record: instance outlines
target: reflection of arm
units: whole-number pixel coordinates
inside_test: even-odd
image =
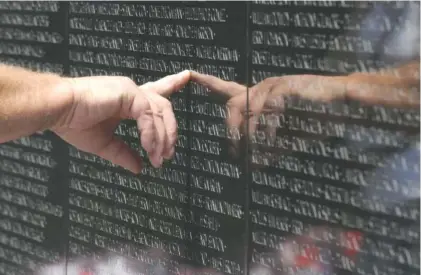
[[[380,71],[376,73],[354,73],[344,77],[339,77],[346,85],[346,97],[353,100],[358,100],[367,104],[378,104],[387,105],[393,107],[420,107],[420,66],[419,61],[406,64],[388,71]]]

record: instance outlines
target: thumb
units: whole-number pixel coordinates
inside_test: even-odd
[[[139,155],[122,140],[117,137],[113,135],[103,148],[99,151],[97,153],[98,156],[103,158],[115,164],[127,169],[132,172],[136,174],[141,172],[142,165],[142,161]]]

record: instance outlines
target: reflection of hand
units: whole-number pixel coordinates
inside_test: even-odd
[[[68,79],[73,95],[73,102],[69,111],[65,113],[59,124],[53,127],[54,132],[66,141],[80,149],[97,155],[134,172],[140,172],[141,159],[129,146],[115,136],[114,132],[121,119],[135,119],[140,133],[142,145],[148,153],[152,163],[156,168],[162,164],[163,158],[172,158],[177,135],[177,125],[171,103],[161,95],[167,95],[182,88],[189,81],[189,72],[184,72],[180,74],[168,76],[155,82],[147,83],[139,87],[129,78],[121,77],[85,77]]]
[[[276,117],[284,108],[284,97],[288,95],[297,96],[303,99],[326,102],[334,100],[348,99],[355,100],[368,105],[381,105],[402,108],[419,108],[420,97],[419,70],[419,62],[412,62],[388,71],[373,73],[355,73],[345,76],[299,75],[293,75],[267,78],[250,88],[241,85],[234,82],[228,82],[212,76],[191,71],[191,80],[211,89],[211,91],[226,97],[228,110],[227,125],[232,130],[239,131],[252,137],[256,130],[259,117],[263,114],[265,123],[264,128],[267,143],[272,145],[276,134]],[[237,145],[235,140],[233,145]]]
[[[341,78],[312,75],[296,75],[268,78],[248,89],[248,94],[246,87],[234,82],[228,82],[220,79],[213,76],[201,74],[196,72],[191,72],[191,77],[192,81],[196,82],[210,89],[211,91],[226,97],[227,99],[228,116],[226,120],[228,128],[236,130],[237,129],[248,136],[252,136],[255,132],[258,125],[258,119],[262,114],[265,118],[266,123],[265,128],[266,135],[273,141],[276,134],[276,128],[275,124],[276,116],[280,114],[284,108],[284,96],[293,95],[312,100],[317,100],[326,101],[343,98],[345,94],[344,86]]]

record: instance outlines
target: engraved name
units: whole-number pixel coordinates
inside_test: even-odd
[[[58,217],[62,217],[63,213],[63,210],[61,206],[55,205],[49,202],[36,198],[32,198],[28,195],[17,192],[4,189],[0,194],[0,198],[6,201],[35,210]]]
[[[5,159],[0,159],[0,170],[16,174],[23,176],[25,176],[38,180],[45,182],[49,181],[49,172],[47,169],[29,166],[30,165],[24,165],[20,163],[13,161]]]
[[[63,38],[60,34],[56,32],[52,32],[33,30],[23,30],[15,28],[6,28],[0,27],[0,39],[13,40],[28,41],[32,41],[44,43],[50,43],[57,44],[62,42]]]
[[[43,228],[46,226],[46,218],[45,216],[22,209],[18,208],[15,206],[6,203],[0,202],[0,213],[1,215],[9,217]]]
[[[15,65],[31,69],[35,71],[44,72],[51,72],[59,74],[63,74],[63,66],[62,64],[58,64],[46,62],[41,62],[29,60],[18,58],[4,57],[0,57],[0,61],[3,63],[8,64]]]
[[[40,230],[30,227],[19,222],[18,222],[3,218],[0,218],[0,228],[6,231],[12,232],[15,234],[34,240],[38,242],[43,242],[45,238],[43,232]]]
[[[70,2],[70,13],[89,14],[112,15],[129,16],[133,16],[141,18],[167,19],[178,20],[186,20],[212,22],[225,22],[227,17],[225,9],[211,8],[187,7],[177,7],[154,5],[146,6],[148,5],[134,4],[108,3],[102,3],[99,5],[95,3],[83,2]]]
[[[0,18],[0,24],[7,25],[27,26],[44,27],[49,27],[50,23],[49,16],[45,15],[37,15],[23,14],[13,13],[9,13],[7,14],[3,14]],[[1,5],[0,9],[2,9]]]
[[[29,193],[34,194],[41,197],[46,197],[48,193],[48,187],[44,185],[33,182],[17,177],[9,175],[3,174],[1,175],[0,176],[0,185],[15,189]]]
[[[44,57],[45,53],[45,51],[41,46],[25,45],[21,44],[9,43],[0,42],[0,54],[14,55],[23,56],[33,57],[37,57],[39,58]]]
[[[29,242],[0,232],[0,243],[7,246],[11,247],[29,254],[50,262],[54,262],[59,260],[59,254],[56,252],[52,251],[48,251],[42,247],[38,245]]]
[[[27,162],[47,167],[52,168],[57,164],[55,160],[50,156],[46,154],[40,153],[29,152],[24,150],[23,148],[19,148],[6,145],[2,145],[1,147],[0,145],[0,156],[2,156],[12,158],[19,160],[23,160]]]
[[[56,12],[58,11],[59,3],[54,1],[42,2],[44,1],[30,1],[26,3],[24,2],[7,1],[4,1],[0,2],[0,9],[2,10],[6,10],[27,11],[37,11],[52,12]]]
[[[41,267],[42,266],[41,262],[37,261],[34,260],[27,256],[13,250],[5,248],[0,246],[0,258],[13,263],[19,266],[22,266],[27,268],[33,271]]]
[[[212,45],[199,45],[174,42],[164,42],[141,39],[136,39],[128,38],[124,44],[121,38],[106,37],[102,38],[96,38],[90,35],[79,34],[77,35],[71,35],[69,43],[71,45],[87,47],[96,47],[95,45],[103,46],[106,49],[116,49],[127,50],[131,52],[142,53],[147,53],[158,54],[166,56],[189,57],[202,59],[213,60],[237,62],[239,59],[239,54],[238,50],[226,47],[220,47]],[[75,50],[70,50],[70,59],[74,61],[106,65],[112,65],[111,61],[116,59],[127,60],[131,60],[135,57],[111,53],[107,53],[87,51],[80,52]],[[123,46],[118,49],[118,45]],[[26,51],[22,50],[20,51],[24,53]],[[141,62],[137,62],[136,64],[141,64]]]

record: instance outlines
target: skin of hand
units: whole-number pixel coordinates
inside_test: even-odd
[[[239,131],[244,134],[248,131],[249,138],[255,133],[260,115],[264,115],[267,122],[264,130],[269,140],[273,142],[276,135],[275,119],[284,109],[284,97],[290,95],[297,96],[304,99],[326,102],[336,100],[353,99],[369,105],[378,104],[395,107],[414,108],[419,108],[419,93],[420,89],[419,82],[419,62],[413,62],[392,70],[375,73],[356,73],[345,76],[299,75],[290,75],[278,77],[270,77],[249,88],[234,82],[225,81],[210,75],[206,75],[191,71],[191,80],[206,87],[211,91],[226,98],[228,113],[226,121],[228,128],[232,131]],[[233,139],[234,152],[238,147],[238,140]]]
[[[226,122],[228,127],[232,133],[240,132],[240,134],[234,135],[231,141],[233,146],[232,154],[238,151],[239,141],[239,136],[248,132],[248,137],[250,137],[255,133],[260,115],[264,115],[267,121],[265,132],[272,141],[276,135],[276,128],[274,123],[275,117],[284,111],[284,96],[300,94],[304,98],[327,101],[342,97],[345,91],[332,87],[339,84],[334,82],[331,78],[317,75],[295,75],[279,77],[273,77],[267,78],[254,86],[249,88],[234,82],[225,81],[213,76],[202,74],[192,71],[191,76],[192,81],[204,86],[212,92],[222,96],[226,98],[227,114]],[[323,82],[324,87],[316,87],[315,83],[319,83]],[[328,84],[333,86],[328,88]],[[247,88],[248,90],[248,99],[247,96]]]
[[[186,71],[173,75],[167,76],[155,82],[150,82],[138,87],[130,78],[111,76],[99,76],[67,78],[52,74],[33,72],[22,68],[0,65],[0,126],[2,130],[0,134],[0,142],[4,142],[24,136],[30,135],[38,131],[51,130],[64,140],[82,151],[92,153],[123,167],[137,174],[141,171],[141,157],[125,143],[114,135],[115,130],[122,119],[132,119],[136,120],[141,139],[141,145],[147,152],[153,166],[158,168],[165,159],[171,158],[173,154],[177,136],[177,125],[171,104],[165,97],[182,88],[187,84],[190,78],[190,72]]]

